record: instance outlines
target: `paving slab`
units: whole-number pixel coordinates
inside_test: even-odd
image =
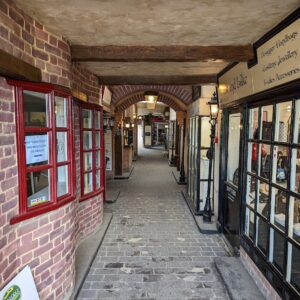
[[[185,185],[187,184],[186,180],[182,182],[181,180],[180,182],[180,171],[177,170],[177,168],[172,168],[172,173],[175,180],[177,184],[181,185]]]
[[[118,180],[107,180],[106,185],[106,197],[105,202],[108,203],[113,203],[117,201],[120,195],[120,190],[118,187]]]
[[[83,241],[81,243],[76,250],[75,255],[75,270],[76,274],[75,279],[75,285],[74,290],[70,299],[71,300],[76,298],[87,274],[101,244],[106,233],[110,223],[112,219],[112,213],[104,213],[103,217],[103,221],[98,230],[94,233],[89,236]]]
[[[228,294],[232,300],[261,300],[266,299],[259,290],[254,281],[244,266],[241,262],[239,258],[235,257],[219,257],[214,259],[216,268],[222,278],[227,289]]]
[[[211,219],[211,222],[209,223],[203,221],[203,216],[201,215],[195,215],[195,214],[188,199],[185,191],[181,191],[181,194],[183,198],[186,202],[187,206],[188,206],[193,217],[200,232],[206,234],[219,234],[219,232],[217,228],[217,221],[215,216],[213,215]]]

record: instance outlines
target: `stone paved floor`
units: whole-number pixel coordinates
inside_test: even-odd
[[[143,150],[143,156],[136,162],[132,177],[128,180],[118,181],[121,194],[117,202],[107,208],[113,211],[114,217],[102,245],[93,263],[79,295],[78,299],[168,299],[177,300],[216,299],[228,299],[225,289],[212,263],[214,257],[227,255],[224,249],[222,239],[218,236],[200,234],[185,202],[180,195],[181,187],[176,184],[167,162],[159,150]]]

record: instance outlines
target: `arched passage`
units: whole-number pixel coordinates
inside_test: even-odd
[[[169,85],[125,85],[121,86],[112,86],[110,87],[113,92],[112,103],[115,106],[129,96],[139,93],[143,94],[146,91],[155,91],[162,95],[167,95],[171,98],[175,98],[186,105],[192,102],[192,91],[191,86]]]
[[[144,91],[140,91],[128,95],[123,98],[120,99],[115,105],[115,112],[119,112],[123,111],[128,108],[132,105],[144,100]],[[164,92],[159,92],[158,101],[163,103],[167,105],[176,111],[186,111],[186,105],[183,101],[172,95]]]

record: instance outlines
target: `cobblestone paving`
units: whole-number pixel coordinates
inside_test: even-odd
[[[224,286],[213,265],[214,257],[227,255],[224,249],[222,239],[218,236],[200,234],[188,209],[180,194],[181,187],[176,184],[166,161],[159,150],[145,150],[141,159],[136,162],[132,177],[128,180],[118,182],[121,191],[121,195],[116,203],[107,207],[113,211],[114,217],[103,242],[80,292],[78,299],[157,299],[183,300],[212,299],[228,299]]]

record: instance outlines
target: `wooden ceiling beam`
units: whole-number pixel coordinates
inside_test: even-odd
[[[73,61],[86,62],[185,62],[208,61],[220,60],[233,62],[248,61],[254,58],[254,54],[252,45],[234,45],[212,46],[186,46],[182,45],[164,46],[89,46],[73,45],[71,48]]]
[[[42,77],[41,70],[32,65],[31,65],[16,57],[2,50],[0,50],[0,75],[12,78],[12,79],[27,80],[35,82],[40,82],[42,81]]]
[[[99,77],[99,83],[105,85],[186,85],[207,84],[217,84],[217,75],[196,75],[194,76],[107,76]]]

